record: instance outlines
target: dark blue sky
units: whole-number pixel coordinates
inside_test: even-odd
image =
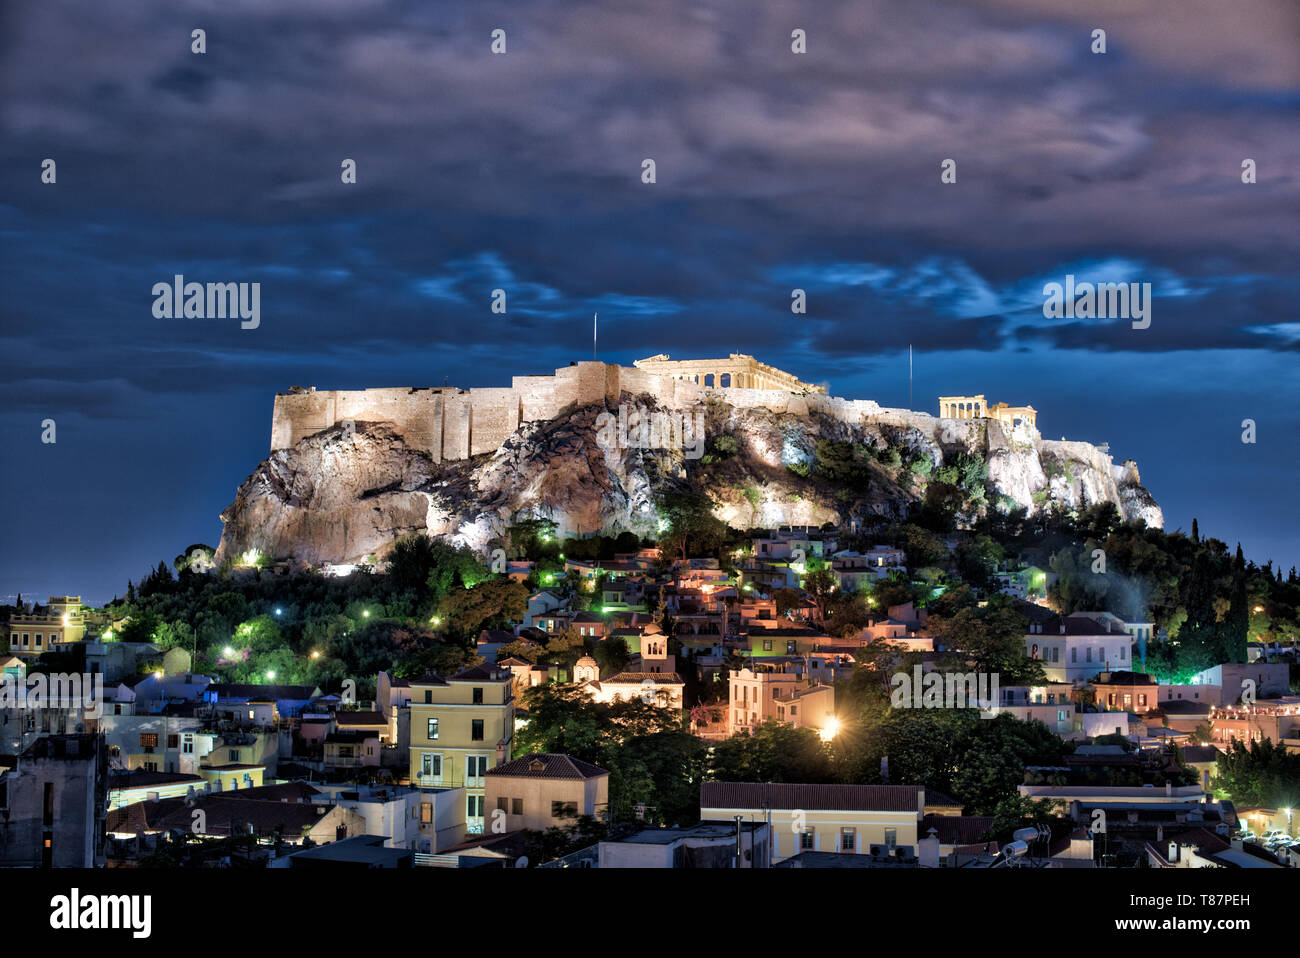
[[[291,386],[498,385],[590,356],[590,313],[602,313],[601,358],[624,363],[662,351],[681,357],[747,352],[845,396],[906,405],[908,342],[916,346],[915,406],[935,413],[939,393],[973,393],[1038,408],[1043,435],[1109,443],[1116,460],[1135,457],[1171,528],[1199,526],[1259,559],[1300,565],[1297,504],[1300,186],[1300,6],[1280,0],[1061,3],[1057,1],[890,2],[408,3],[369,0],[103,4],[9,1],[0,12],[0,437],[8,454],[0,478],[0,595],[74,592],[100,603],[193,541],[217,542],[220,511],[268,450],[273,393]],[[1066,275],[1154,286],[1151,328],[1104,320],[1044,320],[1042,286]],[[151,288],[178,273],[195,282],[261,282],[261,327],[242,331],[237,321],[154,319]],[[809,291],[809,315],[789,313],[793,286]],[[358,161],[358,184],[339,182],[344,157]],[[957,184],[940,184],[940,162],[957,159]],[[490,32],[507,30],[507,54],[491,55]],[[807,30],[808,53],[790,53],[792,29]],[[1244,157],[1257,160],[1259,183],[1241,184]],[[495,287],[507,290],[509,313],[489,312]],[[207,30],[207,54],[189,52],[194,27]],[[42,419],[57,420],[57,444],[40,443]],[[658,183],[639,181],[643,158],[656,159]],[[39,182],[44,158],[57,160],[57,184]],[[1107,29],[1107,54],[1089,52],[1096,27]],[[1239,441],[1244,418],[1259,425],[1256,445]]]

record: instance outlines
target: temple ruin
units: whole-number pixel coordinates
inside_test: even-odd
[[[995,419],[1012,429],[1021,424],[1028,424],[1036,429],[1036,410],[1031,406],[1011,406],[1005,403],[998,403],[989,407],[984,394],[972,396],[939,396],[939,418],[944,419]]]
[[[693,360],[672,360],[666,353],[633,362],[635,367],[655,374],[693,383],[710,388],[741,388],[783,390],[798,393],[825,394],[824,387],[803,382],[791,374],[756,360],[752,355],[731,353],[727,359]]]

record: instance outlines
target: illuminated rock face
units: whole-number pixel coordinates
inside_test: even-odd
[[[820,439],[848,442],[873,449],[897,448],[905,462],[928,457],[936,471],[960,451],[977,455],[988,463],[988,507],[1019,505],[1032,514],[1044,509],[1080,510],[1101,502],[1113,502],[1124,517],[1162,526],[1162,515],[1130,460],[1116,467],[1107,452],[1087,443],[1042,440],[1035,430],[1009,426],[995,419],[951,419],[818,395],[727,389],[704,393],[686,404],[647,393],[623,393],[558,412],[554,418],[522,421],[494,449],[451,461],[431,455],[423,432],[413,442],[390,421],[350,420],[303,437],[275,452],[247,479],[221,517],[225,527],[216,562],[239,557],[252,548],[276,559],[291,558],[308,564],[360,562],[371,556],[381,559],[400,535],[420,530],[481,551],[519,514],[552,519],[562,535],[633,533],[653,537],[660,531],[655,498],[668,489],[693,489],[711,498],[716,516],[737,529],[841,523],[867,515],[903,517],[926,496],[926,479],[869,459],[866,480],[851,491],[799,473],[810,471]],[[648,449],[634,434],[611,444],[609,424],[621,407],[704,415],[704,455],[679,442]]]

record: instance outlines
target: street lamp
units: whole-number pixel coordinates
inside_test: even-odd
[[[827,721],[823,728],[818,732],[823,742],[830,742],[842,729],[842,724],[838,718],[832,716]]]

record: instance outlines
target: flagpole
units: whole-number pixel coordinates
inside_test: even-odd
[[[913,370],[912,345],[909,343],[909,410],[913,410]]]

